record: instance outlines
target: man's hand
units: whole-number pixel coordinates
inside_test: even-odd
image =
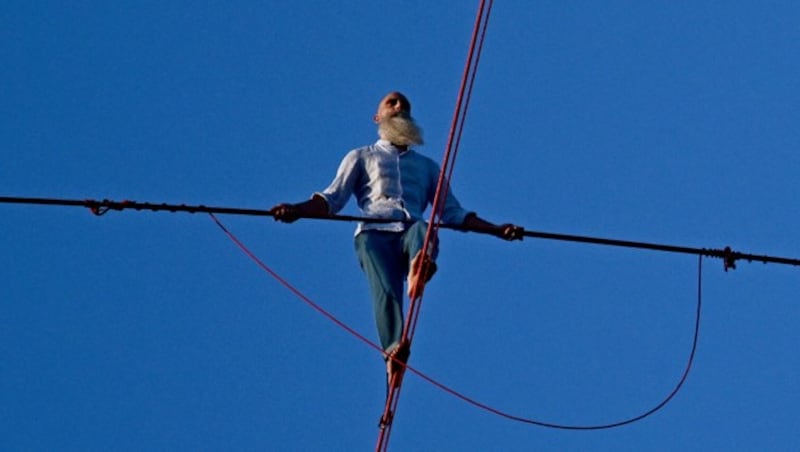
[[[294,204],[287,203],[283,203],[273,207],[269,211],[270,215],[272,215],[275,221],[279,221],[287,223],[292,223],[299,219],[301,214],[300,209]]]
[[[329,215],[329,207],[326,200],[322,196],[316,195],[309,200],[295,204],[287,203],[282,203],[275,206],[269,210],[269,214],[273,216],[275,221],[290,223],[294,222],[300,218],[307,217],[320,218]]]
[[[488,233],[497,237],[508,241],[517,240],[522,240],[524,233],[524,228],[510,223],[503,224],[499,226],[481,218],[477,215],[472,213],[466,216],[462,225],[469,230],[473,230],[479,232]]]
[[[518,240],[522,240],[524,236],[524,228],[513,224],[508,224],[504,224],[498,227],[498,231],[497,236],[505,240],[509,241]]]

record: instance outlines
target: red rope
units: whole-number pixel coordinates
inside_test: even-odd
[[[234,243],[252,260],[263,270],[292,292],[297,297],[312,308],[355,337],[372,348],[383,353],[383,349],[360,333],[335,317],[335,316],[307,297],[298,289],[292,285],[269,267],[244,245],[233,233],[229,231],[213,213],[208,213],[213,220]]]
[[[479,61],[493,0],[484,1],[480,0],[469,48],[450,131],[445,149],[427,231],[421,252],[426,255],[436,239],[456,158]],[[381,427],[375,451],[383,451],[387,449],[393,418],[398,404],[403,372],[401,371],[395,377],[396,381],[391,382],[381,422]],[[401,341],[407,342],[410,348],[416,330],[422,303],[422,294],[411,299]],[[419,259],[418,265],[423,266],[423,260]],[[422,269],[416,268],[418,274]]]
[[[453,155],[449,171],[447,177],[448,184],[444,188],[445,200],[449,183],[449,179],[451,181],[456,159],[460,145],[464,124],[466,120],[467,111],[471,100],[472,91],[482,51],[489,19],[493,2],[490,0],[483,22],[481,34],[478,45],[472,72],[470,77],[470,81],[466,93],[464,107],[460,118],[459,127],[456,138]]]
[[[435,240],[441,221],[441,217],[447,197],[454,166],[458,151],[476,74],[493,1],[489,0],[488,6],[481,0],[475,22],[460,88],[456,101],[456,105],[443,157],[433,202],[432,211],[422,251],[427,253],[431,245]],[[409,313],[402,337],[410,342],[413,338],[422,300],[410,300]]]
[[[433,204],[432,211],[422,250],[422,254],[427,254],[431,245],[436,239],[452,174],[474,81],[480,54],[485,36],[485,31],[491,8],[492,0],[486,8],[486,1],[480,0],[469,48],[450,131],[443,158]],[[391,382],[382,419],[382,424],[376,446],[376,451],[383,451],[387,449],[393,418],[398,404],[402,379],[402,371],[396,376],[397,380]],[[402,338],[411,346],[418,321],[422,303],[422,295],[410,300],[409,307]],[[422,266],[422,260],[417,264]]]
[[[472,398],[445,385],[408,364],[403,364],[406,370],[416,375],[441,390],[477,408],[490,413],[513,421],[547,428],[567,430],[599,430],[619,427],[639,421],[657,412],[675,397],[686,381],[693,363],[698,344],[701,308],[702,304],[702,254],[698,262],[697,305],[693,339],[691,351],[683,373],[679,381],[672,391],[656,406],[642,414],[617,422],[594,425],[569,425],[546,422],[508,413]],[[383,355],[382,348],[340,320],[309,298],[270,268],[251,251],[231,232],[221,222],[213,213],[208,213],[211,217],[229,238],[252,260],[262,269],[290,291],[302,301],[344,330]],[[388,441],[388,435],[383,438]],[[392,424],[388,423],[387,428]]]

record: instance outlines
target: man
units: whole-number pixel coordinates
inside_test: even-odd
[[[431,244],[425,256],[421,255],[427,227],[422,214],[433,201],[439,177],[439,167],[433,160],[414,151],[411,146],[423,144],[422,132],[411,116],[411,106],[407,98],[399,92],[391,92],[381,100],[374,118],[380,139],[374,144],[352,150],[344,157],[332,182],[324,191],[315,193],[309,200],[295,204],[281,203],[270,210],[275,220],[290,223],[304,216],[323,216],[339,212],[353,195],[365,217],[398,220],[391,223],[360,222],[355,232],[355,247],[361,267],[369,282],[378,332],[386,361],[389,382],[409,356],[409,345],[401,340],[403,329],[403,285],[407,275],[409,299],[414,299],[422,295],[423,286],[436,270],[437,243]],[[524,229],[512,224],[495,225],[462,208],[455,196],[451,192],[445,201],[442,217],[443,222],[486,231],[506,240],[520,240]]]

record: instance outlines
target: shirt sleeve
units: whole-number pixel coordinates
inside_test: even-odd
[[[312,195],[324,197],[328,204],[330,214],[335,214],[344,208],[353,193],[357,181],[360,176],[359,151],[355,149],[346,154],[340,164],[335,177],[328,187],[321,192],[317,192]]]
[[[463,208],[451,190],[448,190],[448,195],[444,207],[442,215],[442,222],[450,224],[461,225],[469,214],[474,214],[474,213]]]
[[[448,184],[447,196],[442,213],[441,218],[444,223],[451,224],[462,225],[467,216],[474,213],[463,208],[453,192],[452,188]],[[436,185],[438,184],[438,179],[440,171],[440,166],[431,160],[432,166],[431,164],[430,176],[432,183],[432,191],[430,197],[431,201],[430,202],[432,205],[434,197]]]

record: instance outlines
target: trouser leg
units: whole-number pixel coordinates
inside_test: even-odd
[[[413,259],[413,258],[423,247],[428,226],[426,222],[422,221],[417,221],[410,226],[403,234],[403,250],[408,260]],[[434,261],[438,253],[438,241],[435,237],[432,243],[429,245],[428,253]]]
[[[408,256],[404,255],[401,234],[383,231],[362,231],[355,239],[355,247],[361,267],[367,277],[373,302],[373,307],[377,329],[382,347],[386,350],[401,340],[403,326],[403,282],[407,267]]]

